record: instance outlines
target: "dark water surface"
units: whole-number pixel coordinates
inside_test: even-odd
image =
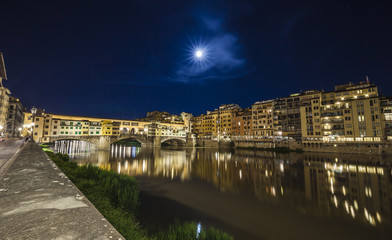
[[[213,226],[233,234],[236,239],[392,239],[391,211],[392,207],[392,158],[373,155],[302,153],[278,154],[269,152],[248,150],[226,150],[207,148],[159,149],[135,147],[120,145],[113,145],[110,151],[85,151],[85,146],[76,143],[68,144],[58,142],[55,147],[60,152],[67,153],[80,164],[93,164],[105,169],[134,176],[139,180],[141,187],[141,201],[140,218],[143,226],[153,231],[164,228],[176,221],[192,220],[200,223],[202,227]]]

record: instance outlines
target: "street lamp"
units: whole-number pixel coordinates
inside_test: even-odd
[[[34,121],[35,115],[37,111],[37,108],[33,107],[31,108],[32,118],[31,128],[32,127],[31,129],[32,139],[34,142],[34,133],[33,135],[34,127]]]

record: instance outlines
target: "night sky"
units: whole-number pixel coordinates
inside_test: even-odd
[[[364,81],[367,74],[370,80],[378,85],[383,95],[392,95],[392,1],[329,0],[325,1],[247,1],[243,0],[201,1],[180,0],[98,1],[21,1],[13,0],[0,2],[0,49],[4,54],[8,78],[3,84],[28,107],[34,106],[42,108],[51,113],[122,118],[143,117],[147,111],[159,110],[179,114],[184,111],[198,115],[226,103],[236,103],[245,108],[257,101],[281,97],[304,90],[315,89],[332,90],[335,84]],[[205,55],[204,61],[194,61],[193,54],[195,47],[203,48]]]

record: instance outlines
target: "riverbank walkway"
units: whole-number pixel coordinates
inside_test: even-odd
[[[24,144],[22,140],[8,140],[8,142],[0,143],[0,239],[124,239],[64,174],[46,155],[37,144],[33,143]]]

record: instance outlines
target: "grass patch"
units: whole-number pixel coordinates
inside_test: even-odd
[[[167,240],[188,239],[211,240],[233,240],[233,237],[214,228],[209,228],[205,230],[200,230],[198,234],[198,227],[196,223],[187,223],[179,225],[173,225],[169,226],[168,230],[163,232],[158,233],[155,237],[156,240]]]
[[[119,174],[90,165],[83,166],[79,166],[74,162],[70,160],[68,154],[55,153],[49,149],[47,152],[45,146],[42,147],[46,153],[56,164],[83,193],[89,200],[101,213],[117,230],[121,234],[127,239],[150,240],[187,240],[191,239],[210,240],[224,240],[233,239],[233,237],[214,228],[204,229],[197,235],[198,228],[196,223],[187,223],[170,226],[168,230],[152,235],[142,229],[136,217],[139,204],[139,188],[138,184],[134,178],[127,175]]]

